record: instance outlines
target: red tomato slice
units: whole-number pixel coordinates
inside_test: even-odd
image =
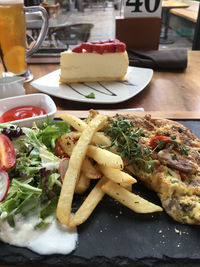
[[[14,166],[16,161],[16,156],[14,147],[12,142],[6,135],[2,134],[0,134],[0,170],[6,170]]]
[[[58,157],[62,157],[64,154],[64,153],[60,144],[60,140],[59,139],[56,141],[55,148],[55,153]]]
[[[64,157],[69,158],[69,156],[64,152],[60,143],[60,139],[59,138],[56,142],[55,147],[55,154],[59,157]]]

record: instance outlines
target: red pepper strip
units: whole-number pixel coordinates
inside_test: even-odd
[[[185,181],[186,177],[187,179],[187,174],[180,171],[179,170],[179,174],[180,176],[182,181]]]
[[[169,140],[170,137],[162,136],[157,136],[153,137],[150,141],[150,145],[152,149],[156,148],[158,145],[158,143],[163,141],[164,139],[164,144],[171,142],[170,138]]]

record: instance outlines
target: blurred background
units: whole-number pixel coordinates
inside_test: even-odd
[[[88,41],[104,40],[112,38],[115,38],[115,22],[116,18],[123,17],[124,0],[43,0],[25,0],[25,6],[39,5],[43,6],[47,11],[49,15],[49,30],[46,39],[43,43],[41,48],[37,53],[45,52],[54,52],[69,49],[71,49],[80,43]],[[195,30],[198,23],[198,19],[199,1],[189,0],[176,0],[176,2],[186,3],[188,5],[183,8],[162,8],[162,25],[160,34],[161,40],[159,46],[160,50],[164,49],[185,48],[189,50],[192,50],[194,43]],[[38,15],[27,15],[27,36],[28,44],[31,45],[38,36],[41,24],[41,17]],[[167,36],[163,43],[162,39],[165,33],[167,23]],[[163,2],[168,4],[175,1],[162,0]]]

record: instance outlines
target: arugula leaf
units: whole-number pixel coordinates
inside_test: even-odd
[[[38,139],[36,129],[34,130],[35,129],[25,128],[26,127],[22,128],[22,129],[24,133],[28,138],[26,141],[33,145],[33,146],[37,148],[41,147],[45,147],[45,145]]]
[[[58,173],[55,173],[51,174],[48,178],[48,186],[49,190],[52,190],[54,186],[55,185],[59,185],[57,186],[61,187],[61,184],[59,180],[60,175]]]
[[[8,213],[7,214],[8,217],[12,212],[13,210],[17,208],[20,203],[20,199],[18,194],[14,194],[16,195],[12,198],[7,200],[5,200],[2,202],[0,208],[1,206],[1,210],[2,214],[4,212]]]
[[[52,169],[50,170],[54,169],[58,169],[60,161],[60,158],[59,158],[45,148],[44,147],[40,147],[42,148],[39,148],[39,156],[41,160],[41,165],[43,168]]]
[[[45,206],[40,212],[39,214],[39,218],[41,218],[43,220],[51,215],[55,213],[57,205],[58,199],[58,197],[53,198],[52,200],[48,201],[48,202]]]
[[[42,189],[35,187],[32,186],[28,184],[20,182],[15,179],[13,179],[12,182],[13,186],[17,186],[15,187],[21,192],[27,194],[33,193],[35,194],[39,194],[39,196],[42,192]]]
[[[37,208],[40,203],[40,196],[38,195],[34,195],[36,194],[33,193],[29,194],[25,200],[20,203],[14,211],[14,214],[18,214],[20,213],[24,216],[25,216],[31,211],[36,208]]]
[[[48,124],[43,124],[42,128],[38,128],[39,130],[38,135],[38,139],[40,139],[45,146],[52,151],[54,151],[55,147],[56,140],[61,136],[66,133],[70,131],[70,129],[69,124],[63,121],[55,121],[55,122]]]

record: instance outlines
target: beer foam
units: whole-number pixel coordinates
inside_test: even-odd
[[[23,4],[24,2],[24,0],[0,0],[0,5],[1,5],[4,4],[2,5],[9,4]]]

